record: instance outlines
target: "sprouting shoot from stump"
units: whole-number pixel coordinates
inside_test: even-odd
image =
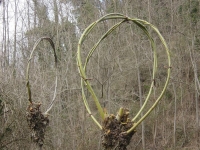
[[[26,85],[28,92],[28,96],[29,104],[27,108],[27,114],[26,116],[28,124],[31,130],[31,137],[32,141],[36,143],[40,148],[43,146],[44,142],[45,130],[49,123],[48,114],[48,113],[51,109],[55,101],[57,88],[57,58],[54,44],[52,40],[50,38],[46,37],[41,37],[43,38],[38,39],[34,45],[34,46],[31,52],[28,62],[26,76],[26,81],[27,81]],[[50,44],[53,50],[54,57],[55,59],[56,75],[55,84],[54,95],[52,100],[49,106],[45,112],[43,114],[40,109],[41,105],[41,102],[33,102],[31,94],[31,89],[29,79],[29,77],[30,63],[33,56],[33,53],[41,41],[44,41],[42,40],[47,40]]]
[[[165,41],[158,29],[155,26],[144,20],[133,18],[128,17],[122,14],[112,13],[113,14],[108,14],[104,16],[98,20],[89,25],[84,31],[81,36],[79,40],[77,54],[77,63],[81,79],[82,96],[85,107],[90,116],[103,132],[102,144],[105,149],[109,149],[126,150],[126,147],[129,145],[131,138],[136,131],[136,127],[149,115],[156,106],[161,99],[168,85],[169,81],[171,68],[171,64],[169,50]],[[103,109],[90,83],[86,74],[87,66],[90,59],[94,52],[102,41],[111,33],[117,28],[121,25],[127,22],[135,24],[138,28],[142,30],[148,39],[151,45],[151,48],[154,54],[153,68],[152,75],[151,84],[146,98],[142,106],[133,119],[129,119],[129,110],[124,108],[120,108],[116,116],[112,114],[106,114]],[[160,94],[153,104],[148,110],[141,118],[139,117],[141,113],[144,109],[152,93],[154,85],[157,66],[157,59],[156,46],[154,41],[152,37],[147,29],[148,26],[155,31],[166,51],[168,61],[167,74],[166,80],[162,90]],[[84,41],[91,32],[97,25],[99,23],[103,21],[107,21],[113,19],[120,21],[114,25],[104,33],[92,48],[90,49],[84,62],[82,62],[81,57],[82,46]],[[102,126],[99,122],[93,115],[89,106],[88,101],[85,94],[85,87],[89,91],[95,103],[101,118],[103,121]]]

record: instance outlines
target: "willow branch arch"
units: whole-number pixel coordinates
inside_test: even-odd
[[[168,85],[170,77],[171,67],[171,63],[169,50],[167,45],[163,37],[159,31],[155,26],[144,20],[136,18],[131,18],[119,13],[112,13],[104,16],[98,20],[92,23],[85,29],[80,38],[78,43],[77,56],[77,62],[78,68],[81,78],[81,84],[83,101],[87,110],[94,122],[98,125],[101,130],[103,128],[102,127],[98,120],[93,116],[84,92],[85,87],[88,89],[91,94],[96,105],[100,115],[102,119],[105,119],[106,115],[103,111],[103,109],[99,102],[99,101],[94,91],[91,86],[86,74],[87,66],[89,60],[96,49],[103,40],[118,27],[124,23],[128,21],[137,25],[145,34],[148,38],[150,42],[152,50],[154,54],[154,61],[153,66],[152,79],[149,91],[145,100],[142,107],[131,121],[135,122],[134,125],[125,133],[129,133],[135,129],[150,113],[155,107],[161,99]],[[152,37],[146,28],[147,26],[151,27],[157,34],[166,51],[167,59],[168,59],[167,76],[164,86],[162,90],[162,91],[158,97],[155,102],[144,115],[144,116],[137,121],[135,121],[139,118],[140,114],[145,107],[149,99],[152,92],[152,89],[154,85],[154,78],[156,73],[157,67],[157,61],[156,46],[154,41]],[[106,20],[110,20],[113,19],[121,20],[110,28],[97,42],[90,50],[86,57],[85,62],[82,62],[81,57],[81,48],[83,43],[86,38],[91,32],[96,25],[101,22]]]
[[[55,83],[54,95],[52,100],[49,106],[45,112],[46,113],[43,113],[47,115],[49,111],[50,111],[52,107],[56,97],[57,87],[57,79],[58,81],[57,76],[57,57],[56,53],[55,46],[51,38],[47,37],[42,37],[38,39],[35,43],[32,50],[30,55],[29,58],[27,66],[26,75],[26,84],[28,95],[28,99],[30,103],[33,103],[32,99],[31,90],[30,84],[29,77],[30,64],[33,57],[33,54],[37,47],[41,41],[45,40],[49,42],[53,50],[54,59],[55,63],[56,72]]]

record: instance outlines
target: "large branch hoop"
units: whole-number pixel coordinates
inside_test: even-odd
[[[28,94],[28,99],[30,103],[33,103],[32,99],[30,83],[29,78],[30,63],[33,56],[33,54],[40,42],[44,40],[47,40],[50,44],[53,50],[53,53],[55,61],[56,75],[55,80],[55,84],[54,95],[52,100],[49,106],[44,114],[46,114],[46,116],[51,109],[55,101],[57,90],[57,57],[55,47],[53,42],[51,38],[47,37],[42,37],[38,39],[35,43],[32,50],[28,61],[26,73],[26,83],[27,81],[26,85]]]
[[[83,101],[86,108],[86,109],[95,123],[99,126],[100,129],[102,129],[102,126],[92,114],[85,95],[85,87],[86,87],[92,96],[93,99],[96,105],[99,112],[101,119],[105,119],[106,115],[101,105],[100,104],[98,99],[88,79],[86,74],[87,66],[89,60],[96,49],[103,40],[118,27],[122,24],[126,22],[131,22],[137,25],[144,33],[148,38],[150,42],[151,46],[151,48],[154,54],[154,58],[152,75],[152,79],[149,91],[145,100],[142,106],[138,112],[135,116],[131,121],[136,123],[125,133],[130,133],[145,119],[156,106],[161,99],[168,85],[170,76],[171,68],[171,63],[169,50],[165,41],[163,37],[159,31],[155,26],[144,20],[136,18],[131,18],[119,13],[112,13],[104,16],[98,20],[92,23],[85,29],[80,38],[78,43],[77,56],[77,62],[78,68],[81,78],[81,84]],[[147,103],[148,102],[153,90],[155,80],[155,76],[157,68],[157,59],[156,46],[154,41],[147,29],[148,26],[153,29],[158,36],[165,49],[168,61],[167,73],[167,77],[163,88],[160,95],[158,97],[154,103],[149,109],[143,116],[143,117],[138,120],[139,117],[141,113],[144,109]],[[90,50],[86,58],[84,63],[82,62],[81,57],[81,47],[83,43],[86,38],[97,24],[101,22],[106,20],[110,20],[111,19],[120,19],[121,21],[112,26],[99,40]]]

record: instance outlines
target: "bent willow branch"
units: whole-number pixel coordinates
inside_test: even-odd
[[[152,111],[156,106],[161,99],[168,85],[170,76],[171,67],[171,63],[169,50],[165,41],[163,37],[159,31],[155,26],[144,20],[136,18],[131,18],[122,14],[115,13],[111,13],[104,16],[98,20],[92,23],[85,29],[80,38],[78,43],[77,56],[77,62],[78,68],[81,78],[82,95],[84,104],[88,112],[93,120],[99,127],[104,133],[104,138],[102,143],[105,148],[111,147],[115,147],[122,148],[125,139],[129,143],[131,138],[126,136],[134,133],[136,128]],[[154,58],[152,76],[152,81],[150,85],[150,88],[147,95],[145,100],[142,106],[133,119],[128,119],[129,111],[123,108],[119,109],[117,116],[109,115],[104,112],[102,107],[90,83],[90,80],[88,80],[86,73],[88,63],[91,57],[101,42],[105,39],[117,28],[127,22],[132,23],[136,25],[146,36],[148,38],[151,45],[151,48],[154,54]],[[157,64],[158,64],[157,60],[156,45],[154,41],[152,36],[148,30],[149,28],[153,29],[159,38],[162,45],[164,46],[168,60],[167,75],[163,88],[160,94],[154,103],[143,116],[144,117],[138,118],[149,100],[153,90],[157,68]],[[120,21],[114,25],[104,33],[89,51],[86,58],[84,62],[82,61],[81,56],[82,46],[85,40],[91,32],[97,25],[99,23],[103,21],[107,21],[113,19]],[[100,116],[103,121],[102,126],[99,121],[93,116],[86,97],[85,94],[85,87],[89,91],[95,103],[98,110]],[[126,123],[122,130],[118,126],[123,125],[121,124]],[[118,144],[119,145],[114,144],[113,141],[118,141]],[[111,129],[111,126],[116,126],[116,129]],[[118,137],[114,137],[112,136],[118,134]],[[116,140],[112,140],[112,138],[119,138]],[[121,138],[125,136],[127,138]],[[126,118],[125,120],[121,118]],[[121,143],[121,147],[120,145],[119,143]]]

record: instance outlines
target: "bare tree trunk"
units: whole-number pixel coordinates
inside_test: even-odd
[[[176,90],[174,85],[173,83],[174,97],[175,101],[174,110],[174,130],[173,135],[174,139],[173,137],[174,141],[174,149],[176,149],[176,119],[177,113],[177,109],[176,102],[177,104]]]
[[[151,9],[151,4],[150,0],[148,0],[148,10],[149,20],[147,21],[151,22],[151,10],[150,7]]]
[[[141,82],[140,75],[140,69],[138,61],[139,56],[135,53],[136,55],[135,56],[136,60],[137,72],[138,84],[139,96],[140,102],[140,106],[141,108],[143,104],[142,95]],[[143,120],[142,125],[142,144],[143,150],[147,149],[144,147],[146,147],[145,144],[145,125]],[[143,116],[143,112],[141,112],[141,118]]]
[[[157,130],[158,122],[157,117],[153,126],[153,143],[154,149],[156,146],[156,142]],[[156,115],[157,113],[157,108],[155,108],[154,111],[154,115],[158,116]],[[154,99],[156,99],[155,89],[154,92]]]
[[[111,77],[109,77],[110,75],[110,69],[108,69],[108,75],[107,75],[109,79],[108,80],[108,86],[107,93],[108,107],[108,111],[110,114],[111,110],[111,97],[110,93],[111,87]]]
[[[60,48],[59,47],[59,43],[60,45],[59,40],[60,36],[59,31],[59,20],[58,11],[57,0],[55,0],[53,1],[54,5],[54,14],[55,28],[57,33],[56,34],[55,48],[58,54],[58,59],[61,60],[57,62],[59,62],[63,59],[61,58],[62,56],[62,52]]]
[[[14,35],[14,45],[13,60],[13,76],[15,79],[16,75],[16,46],[17,38],[16,40],[17,28],[17,11],[18,13],[17,6],[18,2],[19,1],[15,0],[15,20]]]
[[[37,0],[33,0],[34,6],[34,28],[36,28],[37,22],[37,6],[38,8],[37,4],[38,4]]]
[[[6,39],[7,37],[6,44],[6,66],[9,66],[10,64],[10,38],[9,34],[10,36],[9,23],[9,1],[7,1],[6,6],[6,20],[7,24],[6,22],[7,26],[6,24],[7,28],[6,33],[7,34]]]
[[[184,118],[185,115],[184,111],[183,107],[184,109],[183,102],[183,91],[182,84],[180,84],[181,92],[181,101],[182,115],[183,116],[182,119],[183,119],[182,122],[183,126],[184,136],[185,140],[184,138],[184,142],[183,145],[185,143],[187,139],[186,129],[186,125],[185,116]]]
[[[192,48],[190,50],[190,58],[193,66],[194,78],[195,88],[194,86],[195,90],[195,97],[196,113],[196,134],[197,144],[199,148],[199,129],[200,131],[199,126],[199,98],[200,92],[199,94],[200,90],[200,83],[198,77],[196,62],[194,51],[194,47],[195,35],[193,37],[192,44]]]
[[[2,68],[4,73],[6,66],[6,47],[7,49],[6,44],[7,43],[6,40],[7,42],[6,33],[7,28],[6,21],[6,11],[5,0],[3,0],[3,43],[2,41],[3,45],[3,52],[2,50],[3,56],[3,65]]]

